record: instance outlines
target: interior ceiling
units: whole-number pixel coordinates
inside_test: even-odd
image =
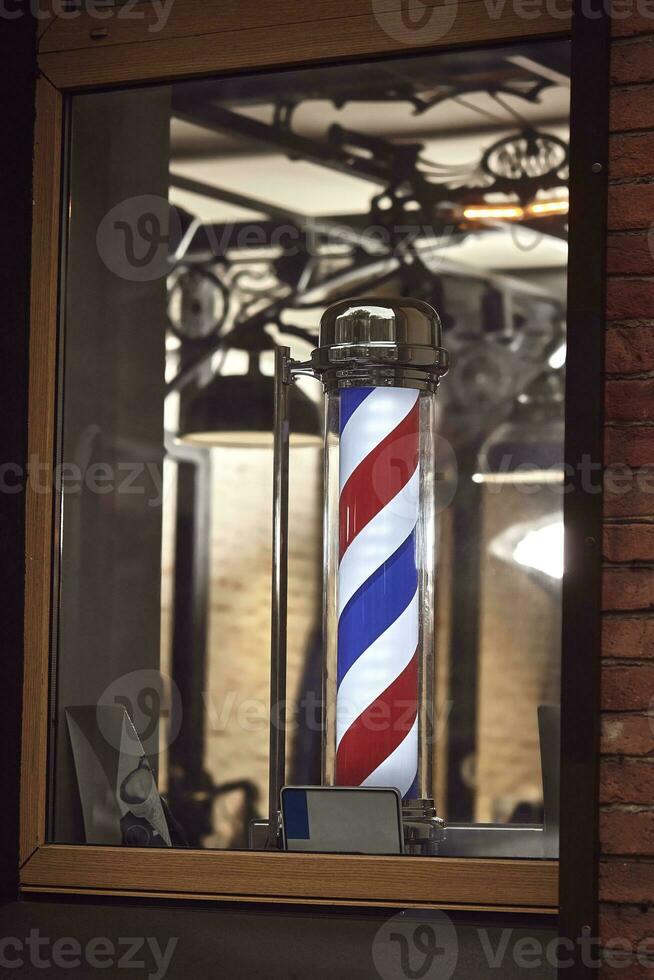
[[[299,106],[293,117],[294,127],[301,135],[323,139],[330,124],[335,123],[376,136],[401,140],[423,140],[440,145],[455,147],[459,139],[485,137],[487,142],[494,141],[499,129],[514,130],[515,126],[511,115],[485,92],[466,94],[461,101],[450,99],[418,115],[406,100],[394,102],[384,101],[352,102],[338,109],[327,99],[313,99]],[[214,133],[178,119],[173,119],[171,129],[173,158],[181,162],[187,158],[235,154],[270,155],[270,149],[260,144],[247,145],[226,135]],[[544,128],[567,128],[569,85],[563,78],[560,85],[543,90],[538,104],[527,104],[523,99],[509,96],[506,101],[533,125]],[[250,117],[266,122],[272,122],[272,105],[268,104],[239,106],[238,111]]]
[[[328,67],[266,75],[249,77],[180,85],[173,95],[174,110],[171,128],[171,172],[310,216],[367,215],[372,198],[384,184],[303,159],[294,159],[268,143],[207,129],[175,116],[176,106],[220,104],[250,119],[272,125],[276,105],[296,104],[292,116],[293,133],[325,142],[329,128],[334,122],[349,130],[399,143],[421,141],[424,158],[443,166],[474,165],[490,145],[528,125],[568,141],[569,83],[567,42],[546,42],[509,49],[454,53],[405,58],[364,65]],[[557,268],[566,264],[566,243],[549,235],[537,236],[509,227],[495,227],[447,250],[453,259],[489,269]],[[257,211],[171,187],[171,202],[207,222],[219,224],[251,220],[262,216]],[[488,93],[500,86],[500,101]]]

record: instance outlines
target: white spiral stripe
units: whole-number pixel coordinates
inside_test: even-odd
[[[340,491],[360,463],[393,431],[412,409],[419,395],[418,391],[410,389],[388,388],[376,388],[361,403],[348,420],[341,435],[339,450]]]
[[[419,467],[417,467],[410,479],[396,495],[357,535],[350,544],[340,562],[338,582],[338,613],[339,617],[351,598],[367,579],[387,561],[407,538],[418,521],[420,480]]]
[[[388,628],[357,660],[347,672],[338,689],[336,715],[337,748],[346,732],[361,714],[378,699],[405,669],[411,661],[416,652],[419,634],[418,613],[418,589],[405,610]],[[374,731],[370,730],[369,737],[374,738]]]
[[[418,742],[418,718],[416,717],[413,726],[399,746],[363,781],[362,786],[394,787],[398,789],[403,798],[413,784],[417,774]]]

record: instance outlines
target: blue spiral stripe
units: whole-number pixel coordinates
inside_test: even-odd
[[[342,434],[347,423],[351,417],[361,404],[375,389],[371,387],[356,387],[358,388],[344,389],[340,392],[340,434]]]
[[[403,799],[414,799],[418,798],[419,794],[418,779],[418,774],[416,769],[415,777],[411,786],[408,791],[404,794]]]
[[[337,683],[338,687],[350,668],[378,637],[382,635],[405,610],[414,597],[418,582],[415,554],[415,528],[390,558],[379,567],[353,595],[341,613],[338,626],[338,660]]]

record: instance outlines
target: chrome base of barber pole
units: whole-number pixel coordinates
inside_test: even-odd
[[[445,839],[446,833],[444,820],[437,815],[434,799],[413,799],[403,801],[402,807],[405,854],[430,856],[438,854],[440,844]]]

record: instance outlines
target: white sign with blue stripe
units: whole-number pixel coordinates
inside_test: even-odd
[[[398,789],[373,787],[288,787],[282,789],[281,798],[284,838],[286,850],[341,853],[402,854],[401,798]]]

